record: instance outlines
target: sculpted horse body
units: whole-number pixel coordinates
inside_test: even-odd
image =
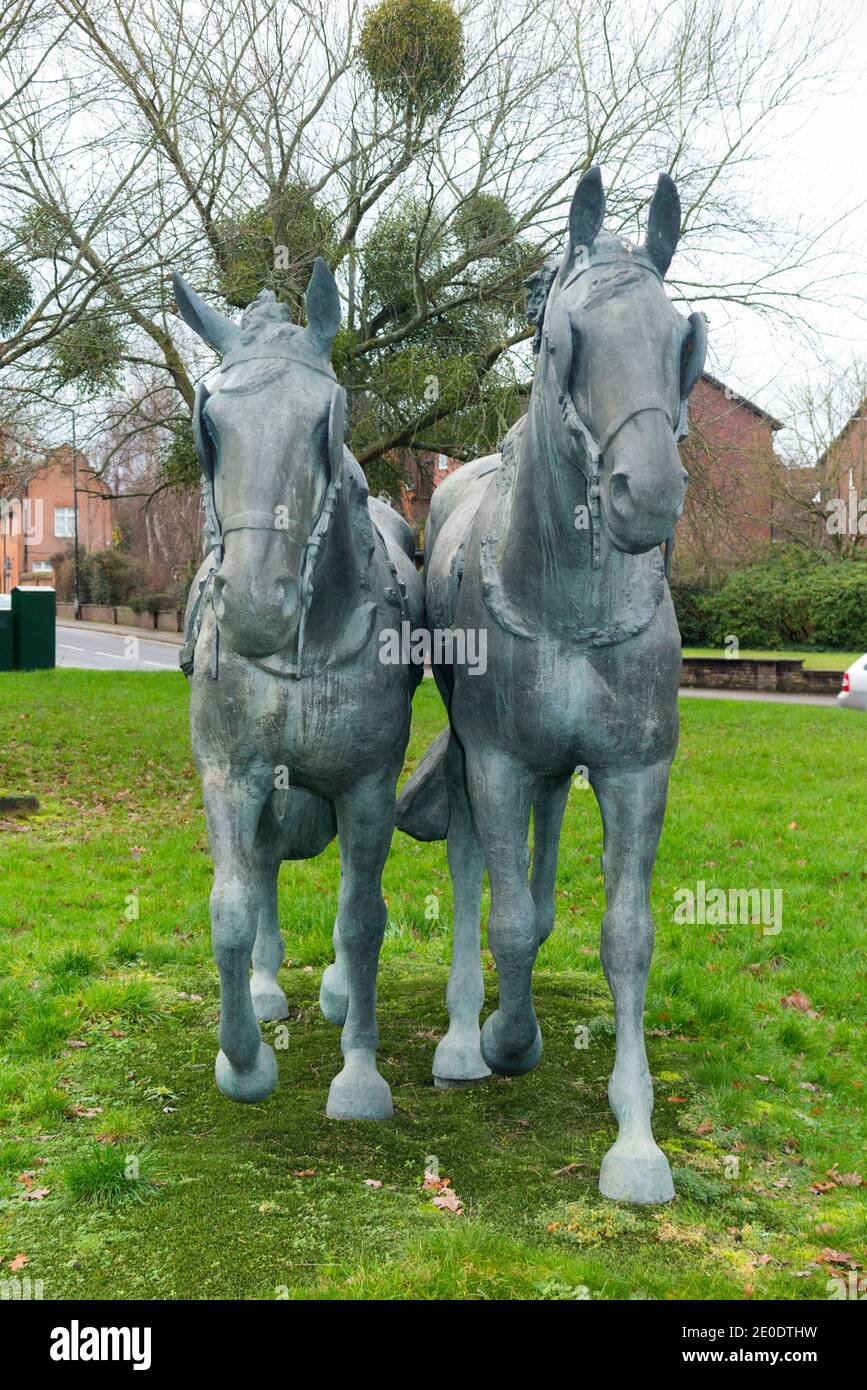
[[[427,613],[431,627],[489,630],[485,674],[454,665],[435,670],[451,727],[430,750],[400,798],[398,825],[421,838],[447,837],[455,900],[454,950],[448,997],[450,1027],[435,1056],[434,1073],[441,1084],[470,1082],[493,1071],[517,1075],[535,1066],[543,1049],[530,986],[534,957],[552,929],[561,821],[575,767],[586,768],[603,818],[606,904],[601,952],[616,1011],[616,1058],[608,1093],[620,1134],[603,1161],[599,1186],[607,1197],[654,1203],[674,1196],[668,1163],[651,1135],[652,1088],[643,1038],[643,1006],[653,941],[649,891],[678,733],[677,695],[681,665],[680,640],[659,546],[670,539],[684,501],[686,477],[675,445],[686,432],[686,397],[703,369],[705,320],[676,313],[662,283],[680,232],[680,207],[674,183],[660,175],[643,248],[602,232],[604,194],[598,169],[583,176],[571,206],[567,247],[561,263],[550,263],[530,282],[538,356],[528,413],[509,433],[501,453],[459,469],[435,491],[426,537]],[[499,976],[499,1009],[478,1029],[483,994],[479,952],[479,899],[484,868],[492,884],[489,938]],[[529,871],[528,831],[533,812],[534,859]]]
[[[194,756],[201,775],[214,874],[211,908],[213,945],[221,982],[220,1050],[216,1064],[217,1085],[232,1100],[255,1102],[269,1095],[278,1078],[274,1052],[262,1041],[257,1020],[284,1017],[288,1009],[276,975],[284,954],[277,916],[277,878],[281,861],[315,856],[338,834],[341,868],[335,941],[338,961],[327,972],[322,1001],[333,1020],[343,1022],[344,1068],[331,1084],[326,1113],[335,1118],[384,1118],[393,1113],[389,1088],[376,1069],[375,975],[386,916],[380,881],[394,826],[396,780],[403,764],[419,667],[381,662],[379,632],[422,621],[423,598],[410,529],[388,506],[369,498],[362,471],[343,444],[345,400],[329,358],[339,319],[339,298],[326,262],[317,259],[307,293],[308,326],[293,326],[287,309],[265,292],[246,310],[240,326],[217,314],[175,276],[176,301],[186,322],[223,356],[222,365],[198,390],[193,423],[213,547],[190,592],[186,665],[191,672],[191,727]]]

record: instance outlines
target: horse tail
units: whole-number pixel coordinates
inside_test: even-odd
[[[418,766],[402,789],[397,800],[396,826],[415,840],[427,842],[446,839],[449,825],[449,797],[445,767],[450,731],[446,727],[425,752]]]

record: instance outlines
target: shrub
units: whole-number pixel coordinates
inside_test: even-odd
[[[673,583],[672,592],[684,644],[721,646],[729,635],[735,635],[743,647],[778,649],[786,646],[867,650],[867,559],[831,560],[796,546],[774,546],[762,559],[730,574],[715,594],[696,586]]]
[[[79,558],[79,591],[82,604],[97,604],[112,607],[126,604],[143,580],[138,562],[124,551],[114,548],[102,551],[91,551],[80,547]],[[52,557],[57,598],[66,603],[72,600],[74,591],[74,560],[71,548]]]
[[[138,614],[148,613],[154,616],[161,612],[175,611],[178,606],[178,598],[175,594],[155,593],[139,595],[131,597],[129,606]]]
[[[709,615],[707,605],[710,592],[707,586],[695,583],[688,583],[672,579],[669,583],[683,646],[702,646],[708,643]]]

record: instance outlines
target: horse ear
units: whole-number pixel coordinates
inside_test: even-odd
[[[681,380],[680,387],[682,400],[687,398],[704,370],[707,347],[707,322],[703,313],[694,313],[689,316],[689,333],[685,339],[681,354]]]
[[[569,253],[579,245],[591,246],[602,227],[605,211],[605,197],[601,172],[598,166],[593,166],[584,173],[577,186],[569,212]]]
[[[660,274],[665,277],[670,264],[680,236],[681,216],[681,207],[677,186],[668,174],[660,173],[649,211],[648,226],[645,248]]]
[[[307,329],[318,349],[330,355],[331,344],[340,324],[340,300],[334,275],[324,259],[317,255],[306,293]]]
[[[227,353],[239,335],[240,329],[238,325],[209,306],[192,290],[180,274],[176,271],[171,274],[175,299],[181,316],[184,320],[202,340],[223,356]]]

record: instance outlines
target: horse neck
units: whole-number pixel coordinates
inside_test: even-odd
[[[503,584],[510,597],[535,627],[569,631],[603,624],[611,615],[611,595],[619,593],[637,558],[615,550],[602,528],[598,540],[599,566],[593,567],[593,527],[599,523],[589,517],[587,480],[578,463],[579,442],[567,434],[552,385],[545,382],[537,368],[526,422],[520,444],[499,563]]]

